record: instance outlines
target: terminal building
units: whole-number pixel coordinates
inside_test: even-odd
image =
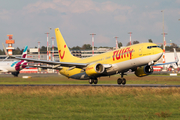
[[[47,51],[38,51],[38,48],[30,48],[28,51],[27,58],[43,60],[47,60],[48,59],[50,61],[57,61],[58,63],[59,59],[59,55],[57,50],[52,53],[52,51],[49,51],[47,55]],[[109,48],[98,48],[94,50],[94,52],[91,51],[93,50],[71,50],[72,55],[80,58],[85,58],[93,56],[104,53],[110,51],[114,50],[117,48],[115,47],[111,49]],[[8,47],[6,47],[7,50],[9,55],[12,55],[17,57],[21,57],[21,55],[14,55],[12,54],[14,49],[13,45],[15,42],[12,37],[13,37],[12,33],[11,35],[7,35],[8,37],[7,41],[6,39],[6,44],[8,44]],[[166,50],[165,57],[165,62],[170,62],[175,61],[174,54],[174,52],[167,52]],[[0,55],[0,61],[4,61],[5,59],[7,60],[5,61],[12,61],[12,59],[7,59],[6,58],[6,55]],[[163,58],[161,58],[158,62],[158,63],[162,63],[163,62]],[[179,59],[180,57],[180,52],[177,52]],[[166,65],[165,68],[167,68],[171,65]],[[180,61],[178,64],[180,65]],[[16,61],[18,60],[13,60]]]
[[[36,48],[30,48],[28,52],[27,57],[28,58],[34,59],[47,60],[47,53],[46,51],[42,52],[41,53],[39,57],[38,53],[38,49]],[[93,50],[71,50],[72,55],[73,55],[80,58],[84,58],[93,56],[92,51]],[[175,61],[174,54],[174,52],[168,52],[168,50],[165,54],[165,60],[166,62],[170,62]],[[104,53],[110,51],[112,51],[112,49],[106,48],[99,48],[94,50],[94,55],[96,55]],[[58,51],[54,51],[54,61],[58,61],[57,62],[59,61],[59,56]],[[0,55],[0,61],[3,61],[6,57],[6,55]],[[158,63],[162,63],[163,62],[163,58],[161,58],[158,62]],[[53,61],[52,57],[53,58],[51,51],[50,54],[51,52],[51,57],[49,58],[52,58],[48,61]],[[180,59],[180,52],[177,52],[179,59]],[[14,55],[12,56],[21,57],[21,55],[20,55]],[[6,61],[10,61],[8,60],[12,61],[12,59],[6,59]],[[167,65],[164,67],[169,68],[170,65]],[[178,63],[180,66],[180,60],[179,63]]]
[[[80,58],[84,58],[93,56],[92,51],[93,50],[71,50],[72,55]],[[38,53],[38,49],[36,48],[30,48],[27,55],[27,58],[35,59],[39,59],[38,57],[39,57]],[[112,49],[106,48],[99,48],[94,50],[94,55],[96,55],[110,51],[112,51]],[[45,51],[46,52],[41,52],[40,57],[40,60],[47,60],[47,52]],[[54,51],[54,61],[59,61],[59,56],[58,51]],[[6,55],[0,55],[0,61],[3,61],[6,57]],[[52,61],[53,55],[52,57],[52,52],[50,52],[51,54],[51,58],[50,56],[51,60],[49,61]],[[20,55],[14,55],[12,56],[21,57],[21,55]],[[9,60],[13,60],[11,59],[6,59]]]

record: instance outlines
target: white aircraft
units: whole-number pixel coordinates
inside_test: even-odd
[[[59,58],[60,62],[41,60],[23,58],[19,58],[12,56],[8,56],[16,59],[29,61],[34,62],[45,63],[54,66],[50,68],[57,69],[59,69],[59,72],[63,75],[69,78],[84,80],[89,80],[90,85],[91,83],[97,84],[98,82],[98,78],[104,76],[110,76],[116,74],[121,74],[121,78],[118,78],[117,83],[120,84],[126,84],[126,79],[122,77],[125,75],[124,73],[130,70],[134,71],[135,75],[139,77],[141,77],[149,75],[153,73],[153,67],[151,66],[154,66],[156,61],[158,61],[161,57],[163,53],[162,49],[157,45],[153,43],[145,43],[137,44],[129,46],[105,53],[98,55],[86,58],[78,58],[72,55],[63,37],[58,27],[55,30],[57,45],[58,46]],[[177,57],[176,51],[175,53],[175,61],[170,63],[164,63],[167,64],[177,63],[179,60]],[[159,65],[164,65],[162,64],[156,64],[156,66]]]
[[[27,61],[22,60],[18,61],[6,61],[6,59],[0,62],[0,72],[8,72],[15,76],[16,78],[18,75],[20,70],[21,70],[27,66],[28,65]],[[27,50],[28,46],[26,46],[22,54],[22,57],[20,58],[27,58]],[[7,56],[7,51],[5,51],[5,52]]]

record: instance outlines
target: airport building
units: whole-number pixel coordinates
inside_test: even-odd
[[[45,51],[43,52],[42,50],[40,56],[38,54],[38,49],[36,48],[30,48],[28,54],[27,53],[27,58],[35,59],[46,60],[47,60],[47,52]],[[90,57],[93,56],[92,51],[93,50],[71,50],[72,55],[80,58]],[[112,49],[106,48],[99,48],[94,50],[94,55],[96,55],[110,51],[112,51]],[[54,52],[54,61],[59,61],[59,55],[57,50],[55,51]],[[0,61],[3,61],[6,57],[6,55],[0,55]],[[52,52],[50,52],[51,54],[50,58],[52,59],[49,61],[52,61],[53,55],[52,57]],[[20,55],[14,55],[12,56],[21,57],[21,55]],[[9,60],[13,60],[11,59],[6,59]]]
[[[39,57],[38,53],[38,49],[36,48],[30,48],[27,56],[29,58],[34,59],[47,60],[47,53],[46,51],[42,52],[41,53]],[[80,58],[84,58],[93,56],[92,51],[93,50],[71,50],[72,55],[73,55]],[[175,60],[174,56],[174,52],[170,52],[166,51],[165,56],[165,61],[167,62],[171,62]],[[104,53],[110,51],[112,51],[112,49],[106,48],[99,48],[94,50],[94,55],[96,55]],[[58,51],[54,51],[54,61],[59,61],[59,56]],[[0,55],[0,61],[3,61],[6,57],[6,55]],[[163,58],[161,58],[158,62],[158,63],[162,63],[163,62]],[[180,59],[180,52],[177,52],[179,59]],[[21,55],[20,55],[14,55],[12,56],[21,57]],[[51,54],[51,58],[50,56],[51,60],[49,61],[52,61],[53,55],[52,57],[52,52]],[[164,67],[169,68],[170,65],[167,65]],[[7,61],[11,60],[13,59],[7,59]],[[179,62],[178,64],[180,64],[180,60]]]

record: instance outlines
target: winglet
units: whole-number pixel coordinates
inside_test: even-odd
[[[174,48],[173,47],[174,51],[174,55],[176,64],[178,67],[178,63],[179,59],[178,56],[176,52],[176,49]]]

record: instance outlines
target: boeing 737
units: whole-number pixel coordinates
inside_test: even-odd
[[[20,70],[21,70],[27,66],[25,65],[29,64],[27,62],[23,60],[19,61],[6,61],[6,58],[5,60],[0,62],[0,72],[9,72],[16,77],[18,76]],[[22,54],[22,58],[26,58],[27,56],[27,48],[29,47],[26,46]]]
[[[157,45],[153,43],[145,43],[137,44],[125,47],[117,50],[111,51],[98,55],[86,58],[79,58],[72,55],[58,27],[57,29],[56,27],[55,32],[58,49],[60,62],[58,62],[42,60],[29,59],[21,58],[14,57],[14,58],[22,60],[30,61],[49,64],[49,65],[53,65],[52,69],[54,69],[58,68],[60,73],[65,76],[69,78],[77,79],[82,80],[89,80],[90,85],[91,84],[97,84],[98,82],[98,78],[105,76],[110,76],[116,74],[120,74],[121,76],[117,81],[118,84],[122,84],[125,85],[126,83],[126,79],[124,78],[125,72],[130,71],[128,70],[134,71],[135,75],[139,77],[141,77],[149,75],[153,73],[153,65],[155,65],[155,62],[159,60],[161,57],[163,53],[162,49]],[[177,57],[177,55],[175,51],[175,55],[176,61],[172,62],[168,64],[174,63],[176,63],[180,60]],[[164,64],[160,64],[158,65],[162,65]],[[9,56],[12,57],[14,56]]]

